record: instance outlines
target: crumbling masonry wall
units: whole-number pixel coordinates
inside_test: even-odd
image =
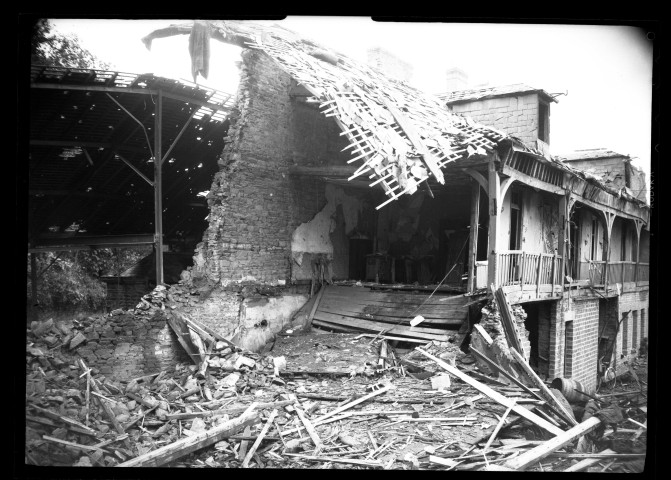
[[[81,320],[81,326],[75,329],[83,333],[86,338],[85,342],[76,347],[76,354],[82,357],[89,367],[96,368],[100,374],[119,380],[126,380],[164,370],[173,370],[178,363],[192,363],[161,314],[146,317],[115,311],[110,315],[88,317]]]
[[[298,226],[311,220],[327,203],[324,181],[316,177],[291,175],[290,168],[295,165],[309,165],[346,164],[347,154],[340,152],[346,143],[332,119],[324,117],[316,107],[290,97],[290,91],[296,83],[262,52],[246,49],[242,53],[241,74],[235,109],[230,115],[229,140],[218,162],[220,169],[215,176],[207,198],[209,207],[209,225],[195,251],[193,267],[182,273],[183,286],[208,292],[194,303],[181,305],[185,311],[224,334],[228,334],[240,325],[242,305],[245,299],[258,296],[253,286],[274,286],[271,296],[282,296],[284,285],[288,290],[291,279],[291,236]],[[275,323],[265,329],[276,331],[281,324],[289,320],[283,313],[281,318],[267,319]]]

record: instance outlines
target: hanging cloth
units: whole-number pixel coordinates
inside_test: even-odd
[[[210,26],[208,22],[202,21],[195,21],[192,28],[189,38],[189,51],[191,58],[191,72],[195,84],[198,74],[207,79],[209,71],[210,45]]]

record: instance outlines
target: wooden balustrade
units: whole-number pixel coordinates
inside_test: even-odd
[[[552,254],[538,253],[530,253],[517,250],[505,251],[497,253],[497,286],[501,286],[520,285],[521,288],[525,285],[557,284],[561,285],[561,256],[557,256]]]
[[[578,277],[573,280],[589,280],[592,285],[603,285],[605,282],[605,270],[606,261],[593,261],[589,260],[587,261],[579,262],[578,269]]]

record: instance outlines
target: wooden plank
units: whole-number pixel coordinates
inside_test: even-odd
[[[564,432],[562,432],[552,439],[528,451],[517,457],[506,462],[503,466],[517,470],[524,470],[576,439],[590,432],[599,426],[601,422],[597,417],[591,417],[585,421]]]
[[[474,328],[479,334],[482,338],[487,344],[487,345],[491,346],[493,342],[493,340],[480,324],[474,324]]]
[[[468,313],[468,307],[452,305],[427,305],[421,306],[399,305],[358,301],[357,300],[333,299],[323,298],[317,310],[323,310],[327,307],[338,309],[345,309],[353,313],[368,313],[383,316],[406,317],[414,318],[414,316],[420,314],[428,318],[456,318],[461,319],[466,317]]]
[[[184,420],[196,418],[201,418],[227,414],[230,415],[236,415],[245,411],[247,407],[235,407],[223,409],[205,411],[199,412],[186,412],[182,413],[166,414],[166,418],[169,420]],[[260,410],[268,408],[278,408],[293,404],[296,400],[282,400],[284,401],[272,402],[261,402],[257,403],[257,410]]]
[[[314,318],[315,313],[323,296],[325,291],[328,287],[324,285],[320,290],[317,295],[314,303],[306,321],[305,326],[305,327],[309,327],[311,324]]]
[[[585,470],[589,467],[603,460],[603,458],[586,458],[562,471],[565,472],[579,472]],[[610,454],[615,453],[613,450],[607,449],[599,453],[602,454]]]
[[[444,184],[445,182],[443,174],[438,165],[436,157],[431,154],[419,135],[416,131],[414,127],[405,116],[388,101],[383,99],[386,108],[392,115],[394,119],[410,141],[414,148],[422,155],[422,159],[436,179],[440,184]]]
[[[241,465],[242,468],[247,468],[251,459],[258,448],[261,442],[267,433],[269,429],[273,424],[274,419],[278,413],[277,409],[273,409],[260,433],[244,459]]]
[[[254,402],[241,416],[219,425],[211,429],[187,437],[125,462],[117,465],[117,467],[158,467],[167,464],[192,452],[211,445],[240,431],[249,425],[256,423],[259,419],[259,414],[255,411],[256,405]]]
[[[417,337],[441,340],[446,340],[449,334],[443,330],[433,329],[425,327],[409,327],[379,322],[365,320],[327,313],[317,312],[315,318],[323,321],[356,328],[367,331],[384,331],[391,334],[404,334]]]
[[[125,430],[116,419],[115,415],[111,408],[105,400],[98,399],[98,403],[100,404],[108,418],[118,433],[123,434],[125,433]],[[91,377],[91,386],[97,395],[102,395],[95,379]],[[123,441],[127,449],[132,449],[132,447],[129,439],[127,438]],[[85,364],[83,359],[79,359],[82,369],[87,372],[88,369]]]
[[[484,354],[480,352],[475,348],[471,346],[469,350],[476,355],[476,357],[483,361],[496,372],[501,374],[516,385],[528,393],[540,400],[543,398],[535,392],[530,389],[516,378],[490,359]]]
[[[350,287],[328,286],[324,294],[326,298],[335,298],[350,299],[354,298],[369,301],[384,302],[396,304],[416,304],[437,305],[456,304],[465,305],[470,299],[462,295],[452,295],[436,294],[429,296],[430,292],[413,294],[407,293],[399,293],[395,292],[391,293],[371,290],[364,287]]]
[[[167,323],[172,329],[174,331],[179,342],[182,346],[193,362],[197,365],[200,363],[201,358],[195,346],[191,342],[190,336],[188,332],[188,328],[184,322],[176,316],[168,313],[167,318]]]
[[[506,338],[509,346],[523,352],[515,321],[503,289],[501,287],[495,291],[495,296],[503,325]]]
[[[561,417],[570,425],[574,426],[578,424],[571,412],[567,411],[564,405],[560,403],[541,379],[537,375],[519,352],[512,348],[509,350],[513,356],[517,361],[519,365],[525,372],[533,382],[540,390],[540,394],[547,403],[553,406],[555,410],[561,411]]]
[[[410,322],[416,315],[422,315],[424,319],[421,324],[434,325],[438,327],[451,325],[460,326],[465,319],[465,314],[462,318],[446,317],[434,317],[426,316],[424,312],[419,311],[412,314],[402,315],[383,315],[371,310],[370,312],[354,311],[350,308],[327,306],[326,305],[319,308],[316,315],[324,313],[326,314],[341,315],[347,317],[358,319],[405,325],[409,326]]]
[[[510,407],[514,412],[555,435],[561,435],[563,431],[527,409],[517,404],[512,400],[506,397],[480,382],[474,379],[452,366],[417,347],[415,350],[434,361],[440,366],[452,374],[502,405],[506,407]]]

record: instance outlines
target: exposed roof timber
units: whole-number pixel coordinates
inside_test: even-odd
[[[32,243],[31,248],[40,248],[44,250],[49,247],[78,246],[86,246],[102,248],[109,247],[117,247],[139,245],[148,245],[154,243],[154,234],[141,234],[139,235],[118,235],[96,236],[77,236],[39,237]]]
[[[518,181],[529,186],[555,194],[560,195],[565,195],[565,188],[551,184],[535,178],[529,175],[525,174],[506,165],[503,165],[501,169],[501,173],[513,179],[513,181]]]
[[[105,199],[116,200],[125,198],[121,195],[116,195],[82,191],[70,190],[29,190],[28,194],[31,196],[74,196],[83,197],[91,199]]]
[[[64,90],[95,91],[111,93],[124,93],[148,95],[157,95],[160,90],[164,97],[183,102],[196,105],[210,109],[214,111],[221,111],[226,113],[230,111],[230,107],[225,107],[221,105],[192,98],[187,96],[181,95],[161,89],[138,88],[128,87],[117,87],[90,85],[41,83],[31,83],[31,88]]]
[[[121,144],[105,142],[97,142],[73,140],[45,140],[31,139],[29,142],[31,146],[55,146],[70,147],[93,148],[98,148],[127,151],[146,154],[150,152],[147,149]]]

